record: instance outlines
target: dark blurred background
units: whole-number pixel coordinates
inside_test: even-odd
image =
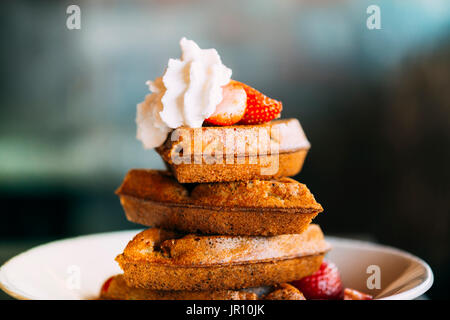
[[[449,219],[450,201],[450,6],[449,0],[322,1],[274,0],[228,1],[174,0],[168,1],[2,1],[0,13],[1,56],[0,127],[0,264],[21,251],[52,239],[137,227],[126,220],[114,191],[129,168],[138,167],[164,168],[155,151],[145,151],[135,137],[135,107],[147,92],[146,81],[162,74],[169,58],[180,57],[179,40],[183,35],[194,40],[203,48],[216,47],[225,65],[233,69],[233,78],[245,82],[284,103],[284,117],[298,117],[313,146],[303,169],[297,178],[308,185],[326,211],[316,220],[328,234],[367,239],[408,250],[429,262],[435,274],[435,283],[428,296],[432,298],[448,298],[450,267]],[[70,3],[81,7],[81,30],[67,30],[66,9]],[[368,30],[366,9],[372,3],[381,7],[381,30]]]

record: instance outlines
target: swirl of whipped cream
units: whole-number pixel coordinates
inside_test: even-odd
[[[161,100],[165,92],[165,87],[163,89],[162,78],[158,78],[153,82],[147,82],[150,88],[153,93],[146,95],[145,100],[137,105],[137,114],[136,118],[137,128],[137,139],[142,141],[144,148],[149,149],[160,146],[166,139],[168,134],[171,130],[161,118],[159,113],[163,110],[163,106]]]
[[[180,59],[170,59],[166,70],[163,76],[148,82],[149,88],[152,93],[146,97],[145,101],[139,104],[137,108],[137,138],[142,141],[145,148],[152,148],[160,146],[165,140],[171,129],[186,126],[194,128],[201,127],[204,120],[211,116],[222,99],[222,86],[228,84],[231,78],[232,71],[222,64],[220,57],[215,49],[201,49],[194,41],[182,38],[180,42],[182,54]]]

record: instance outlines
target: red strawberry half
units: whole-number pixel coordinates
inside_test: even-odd
[[[240,120],[239,124],[258,124],[268,122],[274,119],[279,118],[282,110],[282,103],[279,101],[270,98],[253,88],[245,84],[240,83],[244,89],[247,95],[247,108],[245,114],[241,120]]]
[[[242,119],[245,113],[247,101],[247,96],[245,91],[241,84],[237,81],[231,80],[228,84],[223,87],[223,98],[219,105],[217,105],[215,112],[204,122],[215,125],[219,125],[223,126],[232,125],[236,123]]]
[[[292,283],[295,286],[302,292],[307,299],[316,299],[339,300],[343,298],[343,288],[339,272],[336,265],[330,262],[324,261],[316,272],[310,276],[305,277]]]

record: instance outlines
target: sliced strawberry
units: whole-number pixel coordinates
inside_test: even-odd
[[[316,299],[339,300],[343,298],[343,288],[339,272],[335,264],[330,262],[324,261],[316,272],[310,276],[305,277],[292,283],[295,286],[302,292],[307,299]]]
[[[344,300],[373,300],[373,298],[372,296],[353,289],[347,288],[345,288],[344,293]]]
[[[274,119],[279,118],[282,110],[282,103],[279,101],[270,98],[253,88],[245,84],[240,83],[243,87],[247,95],[247,106],[246,111],[244,117],[240,120],[239,124],[258,124],[268,122]]]
[[[217,105],[215,112],[204,122],[215,125],[219,125],[223,126],[232,125],[240,121],[244,115],[246,109],[247,99],[246,93],[241,84],[235,81],[231,80],[227,85],[223,87],[223,98],[219,105]]]

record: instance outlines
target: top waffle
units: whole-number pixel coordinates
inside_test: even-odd
[[[284,119],[257,125],[241,125],[193,128],[183,127],[174,130],[163,145],[156,149],[179,182],[184,183],[192,183],[234,181],[239,181],[255,179],[268,179],[286,176],[293,176],[300,171],[310,145],[297,119]]]

